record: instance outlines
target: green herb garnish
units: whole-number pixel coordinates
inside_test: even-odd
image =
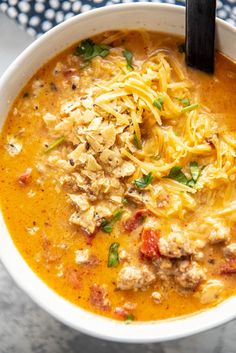
[[[182,168],[178,166],[173,167],[170,171],[169,175],[165,178],[169,178],[177,181],[178,182],[193,188],[194,187],[196,187],[197,182],[199,178],[204,167],[204,165],[201,169],[196,161],[192,161],[194,162],[190,162],[189,167],[191,176],[190,180],[182,171]]]
[[[93,40],[87,39],[83,41],[82,41],[80,45],[80,46],[77,47],[74,52],[74,55],[82,57],[82,58],[85,62],[83,65],[82,63],[83,69],[86,65],[87,67],[88,62],[92,60],[94,57],[99,56],[103,58],[107,56],[109,53],[111,47],[105,44],[97,44],[92,41]]]
[[[189,166],[191,174],[193,181],[195,181],[195,183],[198,179],[200,175],[201,171],[201,169],[199,167],[198,163],[195,161],[191,162],[190,162]]]
[[[123,52],[123,56],[124,56],[127,62],[127,69],[130,71],[134,70],[133,69],[132,63],[133,59],[133,55],[132,52],[126,49]]]
[[[23,98],[28,98],[29,97],[29,93],[27,92],[26,91],[23,95]]]
[[[101,226],[103,232],[107,233],[111,233],[113,229],[113,224],[109,221],[105,219],[105,220],[102,221]]]
[[[45,150],[44,153],[48,153],[60,145],[65,139],[65,137],[63,136],[61,137],[60,137],[55,140],[50,144],[48,146]]]
[[[154,106],[160,110],[164,109],[163,108],[163,106],[164,102],[162,97],[159,97],[159,98],[153,101],[153,106]]]
[[[183,44],[178,45],[178,47],[177,47],[179,52],[181,53],[185,53],[186,50],[185,43],[181,43]]]
[[[191,111],[197,108],[198,108],[199,105],[197,104],[193,104],[186,106],[180,110],[182,111],[180,112],[184,113],[188,111]]]
[[[133,142],[137,149],[142,149],[142,143],[140,139],[139,138],[135,132],[134,135]]]
[[[121,202],[122,202],[123,205],[127,205],[129,202],[127,198],[122,198]]]
[[[125,323],[128,324],[129,324],[135,320],[133,319],[135,319],[133,314],[127,314],[125,318]]]
[[[119,263],[119,257],[118,253],[119,243],[112,243],[109,249],[108,260],[108,264],[107,262],[108,267],[117,267]]]
[[[122,215],[124,212],[124,210],[122,209],[118,209],[118,210],[114,212],[113,216],[110,220],[104,219],[101,224],[101,228],[103,232],[107,233],[111,233],[112,232],[114,223],[121,219]]]
[[[198,184],[197,185],[198,180],[201,175],[202,172],[205,167],[206,166],[199,167],[198,163],[194,161],[195,162],[190,162],[189,168],[190,166],[190,171],[192,178],[188,183],[188,186],[197,188]]]
[[[188,186],[192,188],[194,188],[196,184],[196,183],[193,179],[189,179],[191,180],[188,180],[187,185]]]
[[[176,99],[182,103],[184,107],[190,106],[190,100],[187,98],[177,98],[176,96],[175,100]]]
[[[166,177],[174,180],[175,180],[180,183],[185,184],[183,185],[187,185],[188,181],[187,177],[185,175],[182,171],[182,168],[178,166],[176,166],[172,168],[171,169],[168,176]]]
[[[184,98],[181,100],[181,104],[182,103],[184,107],[186,107],[190,106],[190,100],[188,98]]]
[[[134,183],[138,188],[145,188],[153,181],[153,177],[151,172],[147,174],[140,178],[135,180]]]
[[[115,211],[113,215],[113,222],[115,222],[121,219],[122,215],[124,212],[124,210],[123,209],[119,209]]]

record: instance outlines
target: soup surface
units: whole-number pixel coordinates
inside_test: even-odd
[[[28,83],[14,102],[0,136],[0,195],[2,212],[16,246],[31,268],[55,291],[70,301],[88,310],[127,322],[135,320],[157,320],[189,314],[212,306],[236,293],[236,195],[235,191],[236,163],[236,98],[236,64],[216,52],[216,69],[213,77],[187,68],[184,62],[183,38],[141,31],[105,33],[71,47],[43,66]]]

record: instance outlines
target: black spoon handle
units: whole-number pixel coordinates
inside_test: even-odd
[[[214,73],[214,56],[215,34],[215,20],[216,4],[216,0],[187,0],[186,3],[186,61],[187,65],[188,65],[208,73]]]

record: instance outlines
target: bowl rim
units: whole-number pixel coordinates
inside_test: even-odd
[[[177,318],[152,322],[138,322],[130,325],[95,314],[77,306],[63,298],[46,285],[28,265],[15,246],[0,211],[0,228],[6,236],[6,242],[3,235],[3,246],[0,246],[0,258],[5,268],[20,288],[26,293],[42,308],[49,313],[55,318],[69,326],[81,332],[95,337],[112,341],[131,343],[138,343],[161,342],[169,340],[177,339],[205,331],[213,328],[236,318],[236,310],[232,309],[236,302],[236,297],[231,297],[213,308],[184,317]],[[42,45],[46,39],[50,39],[56,34],[72,24],[83,19],[96,17],[100,14],[107,14],[123,10],[128,11],[152,8],[155,9],[175,11],[177,15],[185,13],[185,8],[181,6],[167,4],[151,3],[128,3],[124,4],[119,4],[98,8],[82,14],[77,15],[58,25],[36,40],[19,55],[7,69],[0,79],[0,91],[4,88],[7,81],[17,68],[28,58],[35,48]],[[236,28],[224,21],[217,18],[217,25],[236,35]],[[30,283],[21,279],[19,275],[20,271],[31,279]],[[68,317],[66,314],[72,314],[72,309],[78,314],[80,320],[75,320],[75,316]],[[7,249],[10,249],[14,256],[9,258]],[[57,309],[57,304],[60,308],[60,313]],[[162,328],[162,333],[158,332]],[[145,330],[145,335],[141,332]],[[54,300],[55,305],[52,304]]]

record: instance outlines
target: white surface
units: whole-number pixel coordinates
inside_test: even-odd
[[[9,65],[22,51],[26,47],[33,42],[32,38],[15,24],[16,23],[5,16],[5,15],[0,13],[0,77],[4,71]]]
[[[230,340],[228,340],[228,349],[227,353],[229,353],[233,352],[233,344],[231,348],[229,345],[230,343]],[[168,352],[175,352],[174,345],[172,345],[172,348],[170,347],[171,350],[168,350]],[[15,55],[17,54],[17,51],[12,52],[10,53],[11,55],[10,59]],[[217,353],[222,351],[222,345],[221,343],[221,347],[215,348],[218,349],[218,348],[221,350],[215,350]],[[204,348],[209,350],[204,350],[207,352],[211,352],[210,347],[204,346],[206,347]],[[8,351],[1,351],[2,341],[1,339],[0,353],[1,352],[8,353]],[[27,38],[26,38],[22,39],[23,45],[25,45],[24,39],[25,40],[27,41]],[[197,339],[195,335],[195,338],[189,339],[190,341],[190,343],[192,339],[193,341]],[[0,48],[2,49],[1,40],[1,37],[0,40]],[[4,51],[5,49],[7,53],[6,47],[7,45],[5,41],[5,46]],[[221,330],[218,329],[218,332],[222,332],[223,329]],[[1,325],[0,327],[0,337],[1,335]],[[192,349],[188,352],[191,353],[193,352]],[[43,350],[39,350],[41,351],[36,351],[39,352],[43,352]],[[9,45],[11,45],[10,39],[9,41]],[[168,348],[168,344],[164,346]],[[153,348],[153,345],[150,345],[150,350],[152,346]],[[20,38],[17,42],[18,43],[20,42]],[[0,292],[2,289],[2,287],[0,287]],[[202,321],[202,326],[204,323],[204,321]],[[69,329],[67,329],[65,330],[69,332]],[[1,24],[2,26],[2,22],[0,17]],[[4,326],[5,325],[2,325],[2,329]],[[37,311],[40,311],[38,308]],[[201,343],[204,345],[204,342]],[[51,318],[49,319],[53,321]],[[74,334],[72,330],[73,336]],[[16,352],[18,353],[18,351],[14,351]],[[204,351],[200,351],[198,352],[202,352]],[[2,52],[2,50],[1,49],[1,54]],[[17,33],[16,31],[15,35]],[[218,341],[219,337],[217,339]],[[4,42],[3,45],[4,47]],[[1,281],[0,283],[1,285]],[[45,313],[44,315],[46,315]],[[59,325],[58,323],[57,325]],[[206,333],[205,335],[207,335]],[[233,343],[233,339],[232,342]],[[129,347],[131,347],[130,345]],[[164,347],[163,345],[162,347]],[[173,348],[173,350],[171,349]],[[162,351],[164,351],[163,349]],[[25,351],[24,353],[26,353]],[[17,303],[16,304],[17,306]],[[31,306],[31,303],[30,304]],[[218,333],[217,335],[218,336]],[[186,340],[185,341],[186,343]],[[7,348],[7,345],[6,346]],[[130,352],[130,349],[129,350]],[[137,349],[136,350],[137,352]],[[46,350],[45,351],[46,353]],[[150,351],[151,353],[151,350]],[[196,351],[197,353],[197,350]]]

